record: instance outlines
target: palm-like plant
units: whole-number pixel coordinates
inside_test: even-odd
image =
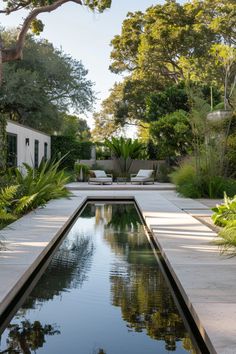
[[[0,190],[0,228],[1,228],[13,221],[26,212],[35,208],[46,204],[46,202],[52,199],[69,196],[69,192],[65,187],[69,177],[66,177],[63,170],[57,171],[60,165],[61,159],[58,161],[42,161],[38,169],[36,169],[24,163],[26,173],[23,173],[17,169],[11,169],[10,173],[15,181],[13,185]]]
[[[136,159],[141,157],[144,151],[144,145],[137,139],[133,140],[129,138],[127,139],[126,139],[122,137],[118,138],[112,137],[110,140],[106,139],[105,141],[105,145],[110,149],[113,155],[117,160],[119,164],[120,169],[122,173],[127,174],[130,168],[132,161],[132,159]]]

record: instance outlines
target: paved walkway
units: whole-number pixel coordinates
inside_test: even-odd
[[[217,247],[212,242],[217,235],[206,226],[200,223],[193,215],[209,216],[211,212],[206,205],[194,200],[178,197],[174,191],[132,190],[107,190],[101,189],[96,191],[90,190],[82,190],[74,191],[75,196],[69,200],[64,200],[51,201],[46,208],[37,210],[14,223],[6,230],[2,231],[2,235],[8,240],[8,250],[0,253],[0,281],[1,285],[0,292],[0,314],[42,258],[57,238],[60,230],[87,197],[107,197],[111,198],[134,197],[149,227],[152,231],[169,268],[206,342],[211,353],[226,354],[236,354],[236,283],[235,279],[236,269],[236,258],[226,258],[220,255]]]
[[[161,183],[157,182],[153,183],[147,183],[143,185],[139,184],[132,184],[129,182],[122,182],[116,183],[118,182],[114,182],[111,184],[107,184],[101,185],[93,183],[94,184],[89,184],[86,182],[74,182],[67,184],[67,186],[71,191],[80,190],[90,190],[88,191],[94,190],[98,191],[99,190],[103,191],[104,190],[126,190],[130,191],[139,190],[146,190],[144,191],[151,190],[175,190],[175,185],[171,183]]]

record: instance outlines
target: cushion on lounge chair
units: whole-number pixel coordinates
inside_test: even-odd
[[[152,176],[153,170],[144,170],[140,169],[136,176],[136,178],[139,177],[150,178]]]
[[[107,176],[105,172],[106,171],[100,170],[93,170],[93,174],[94,173],[96,178],[107,178]]]

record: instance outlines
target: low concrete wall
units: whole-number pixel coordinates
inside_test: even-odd
[[[162,160],[133,160],[129,170],[129,173],[136,173],[141,169],[151,169],[158,170],[160,165],[166,163]],[[80,160],[80,163],[85,164],[91,167],[96,163],[97,166],[102,169],[106,171],[114,171],[115,173],[119,173],[120,171],[119,165],[117,161],[112,159],[110,160]]]

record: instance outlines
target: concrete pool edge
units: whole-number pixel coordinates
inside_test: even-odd
[[[86,201],[86,198],[83,199],[71,196],[80,203],[72,206],[68,212],[61,215],[64,219],[63,221],[58,223],[58,226],[55,232],[49,234],[47,240],[41,248],[34,255],[31,260],[22,263],[23,260],[16,259],[16,263],[3,262],[1,259],[0,268],[0,274],[1,284],[4,284],[4,277],[1,280],[4,267],[8,267],[7,272],[3,275],[10,277],[12,269],[10,268],[18,267],[23,268],[16,272],[15,273],[15,278],[12,283],[6,285],[4,294],[0,293],[0,319],[4,319],[5,315],[12,303],[17,297],[37,269],[47,257],[58,241],[70,226],[79,211]],[[47,208],[50,208],[55,200],[48,202],[45,208],[39,208],[22,217],[0,232],[9,243],[9,235],[16,234],[22,230],[18,226],[28,218],[35,217],[42,212],[47,212]],[[58,217],[58,209],[55,209],[56,215],[49,213],[47,222],[51,218]],[[28,254],[27,246],[26,244],[25,249],[20,252]],[[0,251],[0,258],[5,252],[7,251]],[[36,241],[31,238],[30,242],[34,243]],[[14,252],[14,249],[10,249],[9,252]],[[17,246],[19,246],[18,242]]]
[[[57,239],[65,228],[70,222],[72,218],[71,211],[73,211],[73,214],[77,214],[82,205],[88,200],[93,199],[104,199],[102,200],[113,199],[121,200],[128,199],[134,199],[148,227],[156,238],[157,228],[153,227],[149,219],[152,218],[152,223],[156,217],[160,221],[162,217],[157,214],[160,213],[160,207],[154,197],[160,198],[161,194],[153,191],[148,193],[146,192],[133,191],[121,192],[116,191],[112,193],[108,191],[105,192],[101,190],[96,193],[92,190],[90,194],[88,191],[80,192],[79,197],[74,196],[71,200],[72,205],[68,208],[66,216],[62,224],[58,226],[58,231],[54,233],[54,237],[42,251],[41,260],[53,246]],[[211,353],[217,353],[222,354],[224,351],[216,351],[201,321],[198,316],[198,311],[192,303],[188,295],[185,291],[185,287],[180,281],[178,275],[174,270],[176,267],[170,260],[163,244],[166,240],[162,239],[157,242],[164,258],[172,275],[176,281],[184,299],[189,308],[198,327],[208,345]],[[174,206],[173,200],[168,200],[166,206],[163,197],[161,201],[161,210],[165,210],[166,214],[170,213],[169,217],[173,216],[171,213],[175,212],[180,213],[182,217],[186,217],[186,213],[175,205],[172,211],[168,211],[168,209]],[[40,258],[34,262],[26,268],[25,273],[30,272],[29,277],[37,266],[36,261],[39,265]],[[58,200],[52,202],[49,206],[49,213],[48,217],[50,217],[50,205],[55,204],[54,215],[58,216],[58,211],[61,211],[61,208],[57,208],[56,205],[61,202],[63,205],[63,200]],[[20,282],[12,285],[12,291],[17,292],[16,285],[20,288]],[[188,214],[188,222],[192,217]],[[21,287],[23,282],[23,278],[21,278]],[[47,206],[43,211],[47,212]],[[155,216],[149,215],[151,213],[155,214]],[[8,297],[9,304],[11,301]],[[33,215],[37,214],[37,210]],[[197,225],[201,225],[200,221]],[[1,304],[1,311],[3,305]],[[226,353],[231,353],[230,351]]]

